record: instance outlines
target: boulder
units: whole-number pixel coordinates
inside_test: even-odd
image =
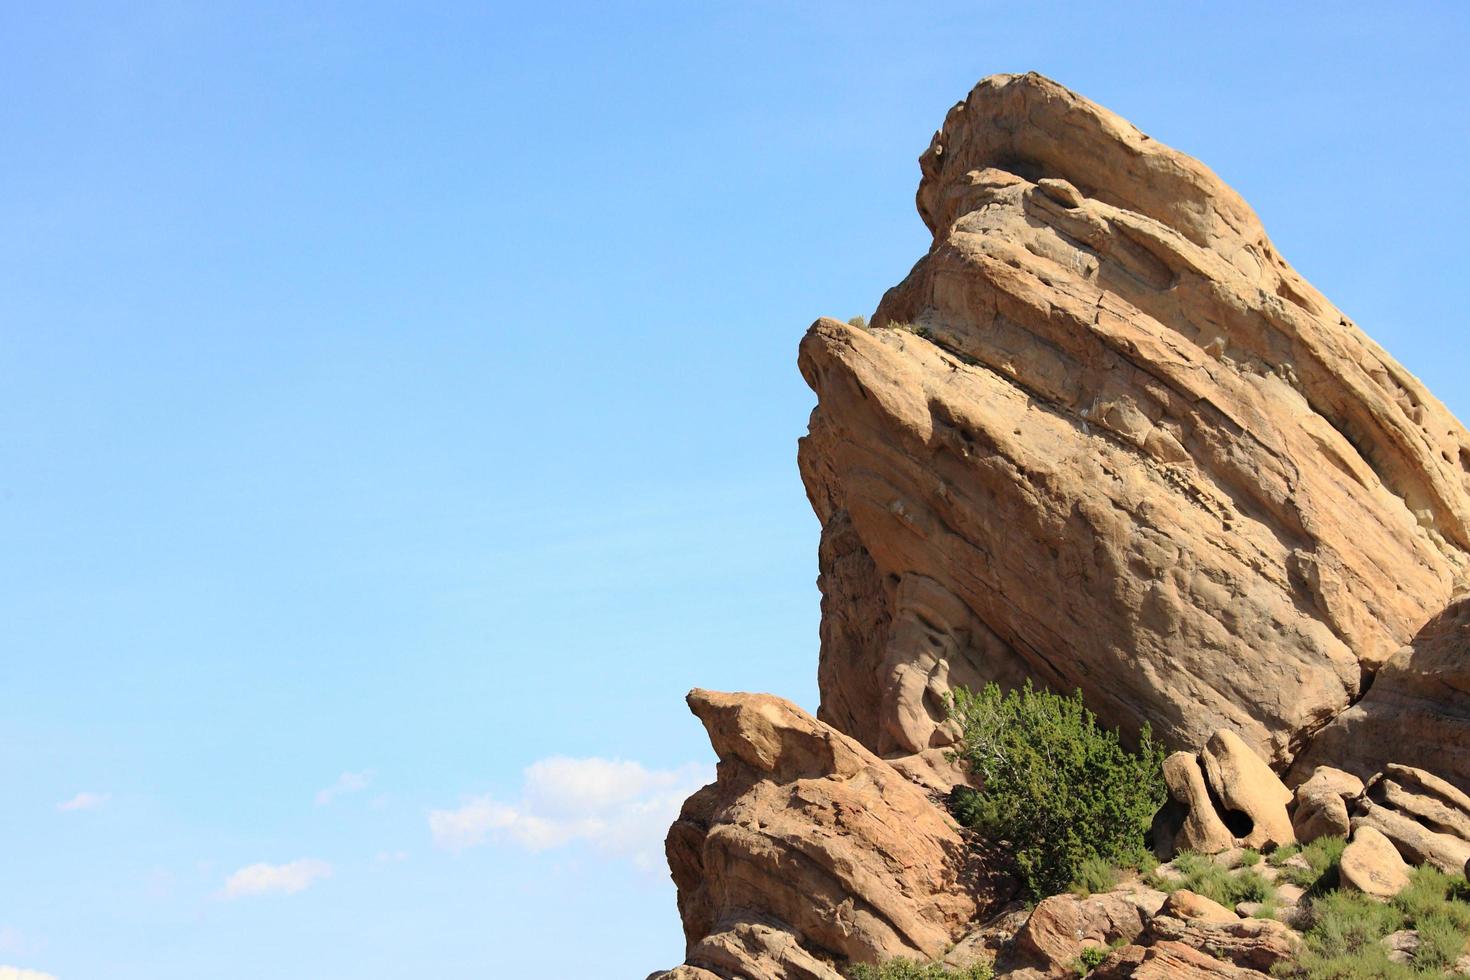
[[[1204,923],[1235,923],[1241,918],[1232,910],[1204,896],[1186,889],[1179,889],[1170,894],[1157,915]]]
[[[686,965],[720,976],[838,978],[836,964],[900,958],[937,959],[964,933],[976,914],[1003,897],[1004,879],[988,874],[946,813],[925,792],[857,742],[774,696],[695,691],[687,699],[692,712],[703,722],[719,759],[717,781],[689,798],[665,842],[686,933]]]
[[[1470,860],[1470,843],[1456,836],[1432,831],[1411,817],[1366,798],[1359,803],[1352,821],[1354,835],[1362,828],[1373,828],[1388,838],[1406,861],[1416,866],[1428,863],[1449,874],[1458,873]]]
[[[1341,856],[1339,875],[1342,886],[1378,898],[1391,898],[1409,884],[1409,869],[1390,840],[1372,826],[1361,826],[1356,830]]]
[[[1304,844],[1326,836],[1345,837],[1350,833],[1350,820],[1347,803],[1362,794],[1364,784],[1356,775],[1328,766],[1320,766],[1295,790],[1295,808],[1292,815],[1292,824],[1297,840]]]
[[[1378,671],[1366,694],[1316,735],[1295,766],[1301,772],[1323,761],[1349,769],[1365,778],[1393,762],[1431,770],[1463,792],[1470,792],[1470,595],[1457,595]]]
[[[1166,860],[1176,851],[1192,851],[1205,854],[1219,853],[1234,846],[1235,838],[1213,806],[1198,756],[1191,752],[1175,752],[1164,760],[1163,773],[1167,789],[1179,815],[1177,828],[1168,820],[1155,822],[1155,833],[1160,838],[1172,836],[1173,848],[1159,855]]]
[[[1287,807],[1294,795],[1262,759],[1233,731],[1223,729],[1213,734],[1199,755],[1211,788],[1229,813],[1242,814],[1250,827],[1236,834],[1239,846],[1261,849],[1285,845],[1296,841]]]
[[[1061,978],[1075,975],[1074,964],[1084,948],[1091,946],[1106,946],[1116,941],[1131,941],[1143,931],[1144,917],[1136,904],[1119,895],[1108,893],[1083,898],[1068,894],[1047,897],[1039,903],[1016,935],[1010,948],[1000,958],[999,965],[1005,970],[1032,969],[1034,976]]]
[[[1205,950],[1238,966],[1269,973],[1278,964],[1292,961],[1299,953],[1301,942],[1296,933],[1281,922],[1268,919],[1248,918],[1216,923],[1160,915],[1150,920],[1140,942],[1146,946],[1165,941],[1178,942],[1199,950]]]
[[[1409,863],[1416,865],[1429,863],[1450,874],[1458,873],[1470,859],[1470,797],[1445,780],[1423,770],[1397,764],[1389,764],[1384,771],[1370,778],[1361,797],[1354,801],[1352,823],[1355,835],[1359,827],[1371,827],[1386,836]]]
[[[1130,945],[1116,950],[1087,976],[1092,980],[1269,980],[1270,975],[1253,969],[1237,966],[1176,941],[1163,941],[1151,946]]]
[[[1223,730],[1214,733],[1200,753],[1177,752],[1164,759],[1163,772],[1170,799],[1155,818],[1153,828],[1155,853],[1163,860],[1182,850],[1214,855],[1236,848],[1271,848],[1296,841],[1287,805],[1294,796],[1259,756],[1234,732]]]
[[[1380,674],[1364,704],[1391,698],[1394,657],[1464,584],[1470,540],[1470,436],[1437,399],[1282,259],[1247,203],[1203,165],[1054,82],[1031,74],[988,77],[951,110],[920,161],[919,209],[933,242],[902,282],[887,293],[865,327],[821,318],[802,340],[799,367],[818,399],[798,455],[803,482],[822,527],[820,718],[884,755],[944,746],[956,736],[944,717],[944,694],[955,685],[1029,679],[1063,692],[1080,688],[1103,724],[1133,735],[1145,719],[1170,747],[1196,747],[1224,728],[1278,768],[1362,693],[1364,678]],[[1463,721],[1431,722],[1430,680],[1402,697],[1426,698],[1409,733],[1432,746],[1467,743]],[[1391,707],[1375,725],[1378,746],[1396,746]],[[1338,764],[1325,749],[1312,763]]]

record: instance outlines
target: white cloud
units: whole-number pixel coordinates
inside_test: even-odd
[[[58,980],[54,975],[38,971],[10,966],[0,966],[0,980]]]
[[[302,859],[279,865],[259,863],[242,868],[230,875],[225,884],[223,894],[228,899],[273,893],[286,894],[295,894],[307,888],[317,880],[332,876],[332,868],[327,862],[316,859]]]
[[[318,791],[315,797],[316,806],[324,806],[329,804],[335,799],[339,797],[362,791],[369,786],[374,775],[372,770],[358,772],[344,772],[330,785]]]
[[[408,852],[400,850],[398,851],[381,851],[376,854],[375,858],[375,862],[380,865],[400,863],[407,860],[409,856]]]
[[[62,812],[86,810],[98,807],[110,800],[110,794],[106,793],[80,792],[73,797],[57,805],[57,809]],[[5,980],[4,976],[0,973],[0,980]]]
[[[550,757],[526,767],[519,802],[503,803],[489,794],[467,799],[457,808],[431,811],[427,820],[436,845],[455,852],[489,842],[516,846],[534,853],[579,842],[588,843],[610,856],[629,857],[639,866],[651,869],[661,866],[662,840],[685,798],[713,777],[709,765],[692,764],[673,770],[650,770],[635,762],[597,758]]]

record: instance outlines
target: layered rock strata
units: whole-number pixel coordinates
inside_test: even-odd
[[[1279,257],[1250,207],[1202,164],[1153,140],[1120,118],[1038,75],[989,77],[953,108],[922,158],[918,210],[934,236],[929,251],[883,299],[868,328],[819,319],[801,344],[800,370],[819,398],[799,454],[802,477],[823,529],[820,557],[823,600],[820,718],[884,755],[947,744],[942,696],[955,684],[1031,677],[1060,690],[1079,688],[1105,723],[1133,731],[1146,719],[1174,746],[1194,748],[1225,727],[1278,767],[1347,706],[1463,583],[1470,532],[1470,437],[1444,406]]]
[[[690,798],[668,836],[667,848],[687,940],[686,971],[670,977],[696,977],[696,968],[720,977],[841,979],[838,968],[850,962],[870,963],[901,956],[929,959],[940,958],[968,927],[976,912],[997,900],[1007,883],[984,875],[977,852],[966,846],[956,825],[927,793],[856,741],[771,695],[729,694],[695,690],[688,704],[704,725],[719,759],[717,781]]]

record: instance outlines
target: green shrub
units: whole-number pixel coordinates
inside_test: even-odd
[[[1083,704],[1080,691],[1069,697],[1034,690],[1029,683],[1022,690],[1004,693],[993,683],[978,693],[956,688],[951,704],[952,716],[959,721],[963,734],[957,756],[981,780],[981,790],[961,789],[954,797],[956,817],[995,840],[1008,843],[1020,877],[1034,896],[1045,896],[1066,889],[1090,858],[1118,866],[1137,866],[1148,861],[1146,838],[1152,819],[1167,796],[1162,777],[1163,748],[1153,742],[1148,724],[1144,724],[1136,752],[1123,748],[1118,732],[1101,728]]]
[[[868,329],[868,321],[866,317],[862,315],[858,315],[851,318],[847,321],[849,325],[859,329]]]
[[[1241,867],[1246,868],[1254,867],[1260,863],[1262,859],[1260,852],[1252,848],[1246,848],[1241,852],[1239,863]]]
[[[1110,862],[1099,857],[1090,857],[1083,861],[1068,890],[1082,897],[1110,891],[1118,885],[1122,877],[1122,871]]]
[[[1297,853],[1308,865],[1306,869],[1281,862],[1282,877],[1289,882],[1305,889],[1310,893],[1322,893],[1339,887],[1338,868],[1343,850],[1347,843],[1344,837],[1322,837],[1301,848]]]
[[[1114,941],[1105,947],[1100,946],[1084,947],[1072,965],[1079,977],[1085,977],[1100,966],[1114,950],[1127,943],[1120,939]]]
[[[1321,891],[1309,900],[1310,923],[1304,935],[1305,949],[1298,963],[1277,969],[1279,975],[1310,980],[1405,980],[1448,976],[1448,970],[1462,954],[1470,937],[1470,903],[1462,900],[1465,885],[1463,877],[1446,875],[1427,865],[1411,871],[1410,884],[1389,902],[1380,902],[1351,891]],[[1381,939],[1400,929],[1414,929],[1420,942],[1409,965],[1390,962]],[[1328,845],[1317,857],[1314,867],[1323,861],[1322,855],[1341,850]]]
[[[1252,866],[1233,871],[1222,866],[1209,857],[1185,851],[1176,857],[1173,864],[1183,877],[1178,879],[1164,879],[1155,875],[1150,877],[1149,883],[1160,890],[1171,892],[1182,889],[1192,891],[1229,908],[1241,902],[1259,902],[1273,908],[1272,914],[1261,917],[1274,917],[1275,887]]]
[[[878,966],[856,965],[850,968],[849,975],[853,980],[994,980],[994,967],[988,963],[979,963],[967,968],[952,970],[937,963],[927,963],[906,959],[893,959]]]

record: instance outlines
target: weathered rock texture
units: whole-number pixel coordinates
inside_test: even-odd
[[[856,741],[771,695],[727,694],[696,690],[689,695],[689,706],[705,725],[719,760],[717,781],[688,799],[666,842],[687,943],[685,977],[696,967],[720,977],[840,979],[838,969],[850,962],[876,962],[898,956],[940,958],[969,925],[979,905],[995,900],[994,884],[973,871],[974,855],[949,817],[926,793]]]
[[[1363,699],[1344,712],[1316,736],[1296,767],[1300,771],[1322,762],[1348,769],[1365,778],[1391,762],[1426,768],[1444,777],[1463,791],[1470,791],[1470,595],[1458,597],[1420,631],[1413,640],[1390,658]]]
[[[1248,205],[1200,163],[1151,139],[1120,118],[1038,75],[989,77],[953,108],[922,159],[918,206],[934,242],[902,283],[887,293],[867,329],[819,319],[801,343],[800,368],[819,398],[800,452],[801,473],[823,529],[820,557],[823,604],[820,718],[884,756],[948,743],[942,696],[953,684],[1032,677],[1061,690],[1080,688],[1105,723],[1133,731],[1145,719],[1173,746],[1197,750],[1215,729],[1229,729],[1278,767],[1347,706],[1462,584],[1470,539],[1470,436],[1438,401],[1280,258]],[[1407,699],[1432,698],[1431,683],[1406,679],[1384,691],[1383,726]],[[1463,676],[1464,658],[1434,672]]]
[[[1177,751],[1164,760],[1163,773],[1170,798],[1153,822],[1155,852],[1164,860],[1181,850],[1213,855],[1236,847],[1271,848],[1297,842],[1288,807],[1295,796],[1266,764],[1236,733],[1225,728],[1213,734],[1199,753]]]
[[[1391,841],[1406,861],[1414,865],[1431,864],[1448,874],[1457,874],[1470,863],[1470,796],[1429,772],[1391,763],[1385,770],[1368,781],[1364,794],[1353,802],[1351,823],[1355,837],[1365,828],[1376,830]]]

